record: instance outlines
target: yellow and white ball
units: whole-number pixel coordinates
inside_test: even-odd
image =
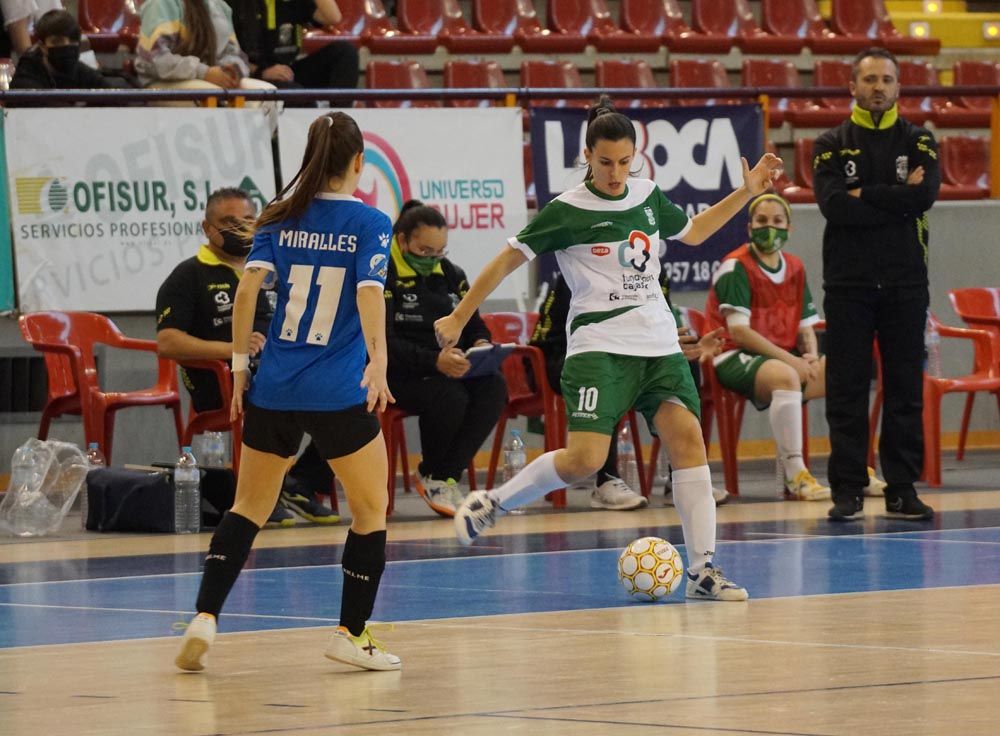
[[[684,574],[682,560],[676,549],[668,541],[655,537],[643,537],[633,541],[623,550],[618,560],[618,572],[620,581],[625,589],[630,595],[654,601],[669,595],[682,583]]]

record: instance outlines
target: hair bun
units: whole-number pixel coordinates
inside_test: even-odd
[[[417,199],[410,199],[404,203],[401,209],[399,214],[401,215],[402,213],[415,208],[424,206],[423,202]]]

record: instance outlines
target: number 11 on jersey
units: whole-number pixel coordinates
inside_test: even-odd
[[[305,340],[309,344],[324,345],[328,343],[339,306],[339,302],[347,269],[340,267],[323,266],[318,269],[315,285],[319,288],[312,319]],[[292,342],[298,339],[299,324],[313,290],[313,275],[316,267],[298,264],[291,266],[288,281],[291,287],[280,334],[280,339]]]

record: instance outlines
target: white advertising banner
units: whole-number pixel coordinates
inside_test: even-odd
[[[6,145],[16,263],[21,310],[68,309],[95,311],[153,311],[158,288],[177,263],[195,254],[205,239],[201,226],[207,194],[220,187],[240,187],[248,191],[259,207],[274,196],[274,166],[268,121],[259,110],[179,108],[75,109],[14,109],[5,112]]]
[[[366,163],[356,196],[395,219],[406,200],[417,199],[442,211],[449,226],[449,258],[473,279],[504,245],[508,237],[520,231],[527,223],[523,167],[521,110],[517,108],[411,109],[358,109],[346,111],[356,120],[365,138]],[[279,125],[279,151],[283,181],[288,184],[301,165],[310,123],[326,111],[284,108]],[[525,294],[528,281],[527,269],[521,268],[496,290],[493,298],[515,298]]]

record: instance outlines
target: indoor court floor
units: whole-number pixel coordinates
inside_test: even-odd
[[[824,520],[828,504],[783,502],[763,498],[774,466],[749,463],[740,470],[746,497],[720,508],[716,562],[751,592],[749,603],[684,602],[682,589],[660,603],[632,602],[616,580],[619,549],[638,536],[655,534],[681,546],[679,519],[657,491],[650,509],[634,512],[590,511],[586,490],[572,490],[568,512],[535,511],[505,518],[468,550],[455,542],[450,521],[435,519],[419,500],[401,494],[389,530],[389,560],[374,618],[390,623],[378,635],[403,661],[402,672],[363,672],[324,659],[326,639],[337,620],[340,592],[339,557],[347,526],[265,530],[229,600],[204,674],[179,673],[172,664],[182,623],[190,616],[208,536],[82,534],[71,516],[58,538],[25,541],[0,537],[0,735],[152,734],[207,736],[215,734],[627,734],[781,734],[809,736],[997,735],[1000,727],[1000,452],[977,452],[961,463],[945,458],[945,489],[921,494],[939,513],[932,523],[887,520],[881,499],[867,499],[865,521],[836,525]]]

